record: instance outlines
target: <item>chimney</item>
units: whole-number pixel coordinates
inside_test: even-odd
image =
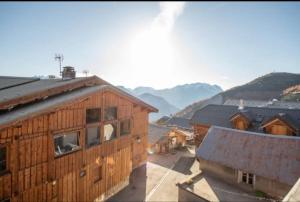
[[[69,66],[65,66],[64,68],[63,66],[62,79],[64,80],[68,80],[76,78],[76,72],[74,68],[74,67]]]
[[[244,108],[244,100],[242,99],[240,99],[240,103],[238,108],[239,110],[243,110]]]

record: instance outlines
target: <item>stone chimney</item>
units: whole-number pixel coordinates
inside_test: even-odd
[[[74,68],[75,67],[68,66],[64,66],[66,67],[63,67],[62,75],[62,79],[64,80],[68,80],[76,78],[76,72]]]

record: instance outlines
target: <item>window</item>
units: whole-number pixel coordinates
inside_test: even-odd
[[[70,132],[72,133],[63,134],[59,134],[54,136],[55,155],[57,156],[65,154],[71,152],[80,148],[79,141],[79,132]]]
[[[115,123],[114,125],[113,123],[111,124],[105,124],[104,127],[104,141],[108,141],[113,139],[116,138],[117,134],[116,131],[117,127]]]
[[[121,120],[120,127],[120,135],[123,135],[130,134],[130,119],[122,121]]]
[[[86,112],[86,122],[87,124],[91,123],[100,122],[101,110],[100,108],[93,108],[91,109],[87,109]]]
[[[102,180],[102,166],[97,166],[94,170],[94,183],[98,183],[97,182]]]
[[[88,128],[87,126],[86,135],[86,143],[87,147],[89,147],[100,144],[100,133],[99,126],[92,126],[94,127],[89,126]]]
[[[1,147],[0,150],[0,172],[2,172],[6,170],[7,168],[7,150],[6,152],[7,148],[5,147]]]
[[[110,120],[114,120],[117,119],[117,107],[109,107],[105,109],[105,119],[106,121]]]
[[[254,183],[254,175],[251,173],[242,172],[242,182],[246,183],[247,184],[253,185]]]

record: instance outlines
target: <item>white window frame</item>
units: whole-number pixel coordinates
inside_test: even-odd
[[[254,187],[255,186],[256,178],[255,174],[251,173],[244,172],[244,171],[238,170],[238,183],[242,183],[250,185]],[[249,174],[252,174],[253,175],[252,184],[249,184]],[[246,174],[246,182],[245,182],[242,180],[243,176],[244,173]]]

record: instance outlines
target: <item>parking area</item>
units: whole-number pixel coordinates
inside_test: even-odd
[[[173,153],[164,154],[158,155],[159,154],[149,155],[147,164],[134,170],[130,178],[130,185],[108,200],[109,202],[122,201],[177,201],[178,197],[178,189],[176,183],[181,181],[199,170],[199,166],[197,161],[195,161],[194,154],[194,147],[190,147],[182,150],[177,150]]]

